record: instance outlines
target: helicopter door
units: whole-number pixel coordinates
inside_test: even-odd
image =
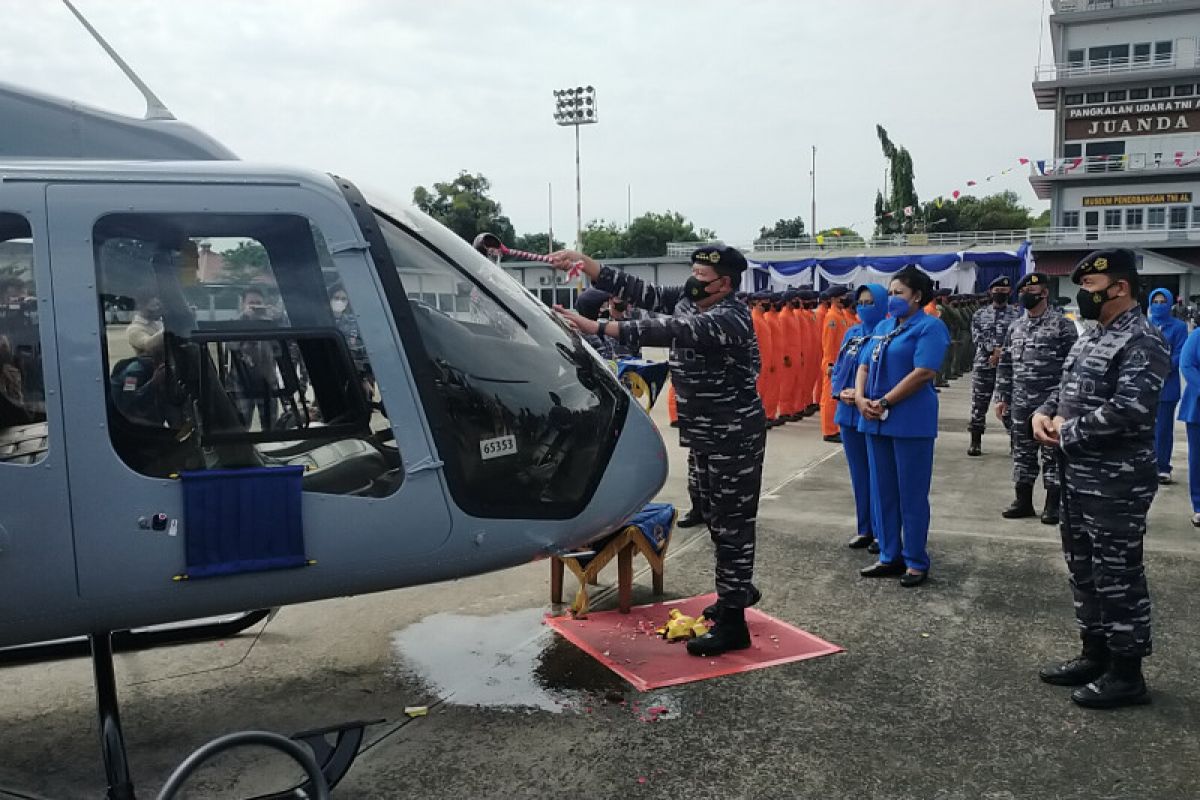
[[[68,493],[67,454],[63,436],[53,311],[50,303],[51,285],[42,187],[7,183],[0,190],[0,499],[0,582],[5,600],[0,611],[0,645],[26,641],[74,600],[77,591]]]
[[[86,597],[156,591],[168,599],[164,617],[222,610],[288,602],[415,581],[414,557],[439,549],[450,533],[450,518],[438,466],[402,354],[353,218],[343,205],[303,186],[257,185],[58,185],[48,188],[56,278],[66,287],[54,297],[71,362],[64,389],[71,398],[71,471],[82,476],[71,498],[76,520],[81,593]],[[183,594],[170,583],[184,568],[181,472],[223,470],[286,466],[302,468],[304,553],[317,567],[254,574],[251,578],[193,581]]]

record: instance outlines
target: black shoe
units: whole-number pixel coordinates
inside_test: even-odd
[[[812,404],[807,407],[807,411],[809,415],[814,415],[819,413],[820,409],[820,404]]]
[[[1055,525],[1059,523],[1060,493],[1060,489],[1049,489],[1046,494],[1045,503],[1040,519],[1043,524],[1050,525]]]
[[[1011,505],[1001,513],[1005,519],[1017,519],[1038,516],[1032,502],[1033,484],[1015,484],[1015,498]]]
[[[840,434],[831,434],[823,437],[823,441],[830,443],[841,443],[842,441]]]
[[[882,577],[894,577],[902,575],[906,572],[906,568],[904,564],[900,562],[888,563],[879,562],[875,564],[860,570],[860,576],[871,578]]]
[[[1109,669],[1100,677],[1075,690],[1070,698],[1077,704],[1088,708],[1109,709],[1126,706],[1146,704],[1150,702],[1150,696],[1141,672],[1141,657],[1113,656]]]
[[[696,527],[706,522],[705,518],[697,509],[693,508],[687,512],[688,513],[676,521],[676,526],[680,528],[689,528]]]
[[[1158,475],[1158,481],[1160,485],[1169,485],[1174,482],[1170,472],[1160,472]]]
[[[721,612],[721,607],[719,601],[710,605],[703,610],[701,614],[702,617],[711,620],[717,620]],[[747,607],[752,607],[758,604],[762,597],[761,592],[752,584],[750,588],[750,597]]]
[[[1106,642],[1103,637],[1088,637],[1084,639],[1081,655],[1064,662],[1047,666],[1040,670],[1039,676],[1042,681],[1053,685],[1064,686],[1082,686],[1101,677],[1109,668],[1110,658]]]
[[[950,385],[948,381],[943,379],[938,379],[935,383],[935,388],[946,388]]]
[[[679,427],[679,423],[676,419],[676,421],[672,421],[669,423],[669,427],[673,428],[677,428]]]
[[[928,571],[915,573],[906,571],[901,577],[899,582],[901,586],[908,588],[916,587],[924,583],[928,577]]]
[[[723,610],[720,618],[708,633],[687,642],[687,650],[689,654],[703,657],[716,656],[730,651],[746,649],[751,646],[751,639],[742,609],[727,608]]]
[[[850,540],[847,546],[851,549],[863,549],[868,547],[875,542],[874,537],[867,535],[859,535]]]
[[[867,548],[867,552],[873,555],[877,555],[881,552],[880,547],[877,540],[873,540]]]
[[[982,434],[978,432],[971,432],[971,443],[967,452],[967,455],[976,457],[982,455],[981,446],[981,442]]]

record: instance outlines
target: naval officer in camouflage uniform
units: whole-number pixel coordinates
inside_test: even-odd
[[[592,284],[640,307],[666,316],[601,325],[571,312],[560,310],[582,333],[611,337],[630,347],[670,347],[669,364],[677,395],[680,443],[689,449],[689,480],[697,485],[708,509],[708,521],[716,552],[715,579],[719,602],[705,613],[716,623],[709,633],[687,643],[689,653],[706,657],[751,646],[743,611],[761,597],[751,582],[755,555],[755,529],[766,437],[766,417],[757,389],[761,359],[749,308],[735,294],[747,265],[743,254],[729,246],[705,246],[692,253],[692,275],[683,287],[659,288],[568,250],[553,255],[555,266],[564,270],[580,260]]]
[[[1006,276],[1001,276],[992,281],[988,288],[992,304],[979,309],[972,319],[972,336],[975,348],[975,356],[973,366],[971,415],[968,429],[971,434],[971,442],[968,452],[969,456],[981,456],[981,443],[986,424],[986,417],[994,391],[997,369],[1005,336],[1010,325],[1020,316],[1020,311],[1009,303],[1012,281]],[[1011,430],[1011,417],[1002,420],[1006,429]]]
[[[1056,309],[1049,307],[1049,280],[1046,275],[1034,272],[1024,276],[1016,285],[1019,303],[1027,312],[1011,325],[1005,339],[997,373],[995,393],[995,414],[1000,420],[1011,414],[1012,423],[1013,479],[1015,486],[1015,500],[1001,515],[1010,519],[1036,517],[1032,494],[1040,469],[1046,494],[1040,522],[1050,525],[1059,523],[1059,487],[1054,450],[1034,441],[1030,424],[1032,415],[1058,386],[1062,374],[1064,360],[1077,339],[1076,327]]]
[[[1147,513],[1158,486],[1154,435],[1159,396],[1171,363],[1167,348],[1138,305],[1139,285],[1134,252],[1122,249],[1093,252],[1079,263],[1071,277],[1081,288],[1078,299],[1081,317],[1099,322],[1081,335],[1066,360],[1060,386],[1036,412],[1032,420],[1035,438],[1059,449],[1062,481],[1061,535],[1083,646],[1080,657],[1042,669],[1041,680],[1058,685],[1078,686],[1071,699],[1084,707],[1110,708],[1150,701],[1141,670],[1142,658],[1152,653],[1151,604],[1142,562]]]

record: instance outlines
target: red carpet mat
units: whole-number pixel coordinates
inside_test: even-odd
[[[836,653],[843,649],[755,609],[747,609],[746,617],[752,640],[751,648],[709,658],[688,655],[684,641],[668,642],[654,632],[667,621],[670,608],[679,609],[682,614],[694,617],[717,598],[714,593],[675,601],[633,607],[628,615],[616,610],[590,613],[586,619],[576,620],[568,616],[545,618],[548,625],[641,691],[733,674]]]

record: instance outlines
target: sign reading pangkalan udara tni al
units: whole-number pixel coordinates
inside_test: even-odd
[[[1200,130],[1200,106],[1196,99],[1175,99],[1113,104],[1085,107],[1075,107],[1067,110],[1064,133],[1067,140],[1129,136],[1164,135],[1194,133]]]

